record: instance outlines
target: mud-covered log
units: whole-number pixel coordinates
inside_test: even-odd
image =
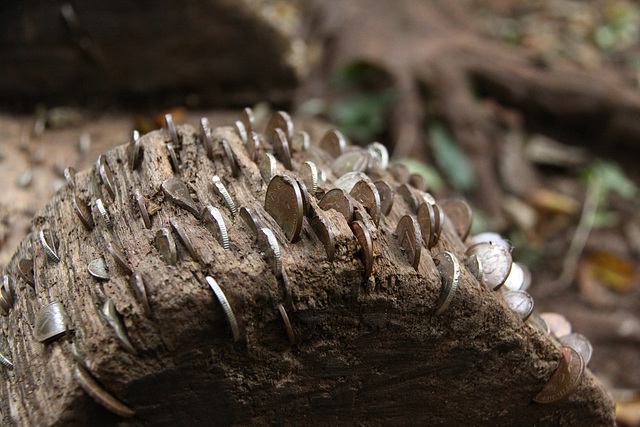
[[[396,193],[391,212],[376,226],[358,201],[353,202],[368,224],[374,246],[372,275],[366,278],[361,246],[346,219],[334,210],[323,211],[312,193],[299,238],[292,243],[279,223],[264,209],[267,184],[232,127],[216,128],[205,145],[190,125],[178,127],[179,142],[165,129],[141,137],[141,163],[133,161],[130,143],[108,151],[94,169],[76,173],[74,183],[60,190],[34,220],[32,229],[7,267],[14,304],[2,321],[3,337],[0,350],[14,366],[0,371],[2,425],[58,425],[98,423],[108,425],[317,424],[454,425],[511,425],[538,424],[613,425],[613,401],[587,369],[573,394],[551,405],[532,402],[558,366],[561,349],[546,335],[510,311],[501,295],[480,284],[462,263],[459,287],[446,311],[436,316],[442,280],[432,257],[446,249],[463,261],[467,242],[461,241],[447,217],[438,244],[429,250],[422,245],[416,269],[394,231],[401,217],[415,214],[402,196]],[[218,175],[238,209],[250,207],[261,226],[271,229],[281,250],[284,275],[275,275],[268,253],[242,215],[233,215],[224,200],[213,189],[212,176]],[[61,302],[69,316],[69,331],[50,341],[40,342],[37,316],[51,302]],[[304,162],[310,159],[327,172],[328,183],[333,181],[329,154],[316,146],[321,136],[312,134],[310,149],[293,148],[291,171],[278,162],[277,171],[294,177]],[[230,244],[225,250],[218,232],[182,206],[217,207],[226,225]],[[330,262],[325,246],[311,226],[311,218],[319,212],[332,227],[336,257]],[[192,200],[174,204],[162,182],[176,176],[185,183]],[[161,228],[168,229],[177,249],[177,263],[167,263],[156,237]],[[220,286],[237,321],[237,341],[223,306],[206,279],[209,275]],[[88,263],[100,257],[106,262],[109,278],[103,281],[89,274]],[[74,210],[74,197],[91,206],[86,227]],[[141,216],[136,190],[140,192],[150,220],[149,229]],[[258,149],[258,163],[272,146],[262,137]],[[33,259],[33,286],[28,283],[29,275],[24,259]],[[178,169],[174,172],[167,143],[175,149]],[[111,229],[98,209],[97,198],[103,202]],[[176,231],[188,234],[192,248],[187,248]],[[391,174],[379,169],[376,174],[396,185]],[[229,154],[237,160],[237,176],[233,177]],[[46,245],[58,254],[59,263],[46,253]],[[288,331],[281,311],[284,307],[292,328]],[[53,231],[55,238],[40,238],[43,230]],[[114,244],[121,248],[123,259],[119,262]]]

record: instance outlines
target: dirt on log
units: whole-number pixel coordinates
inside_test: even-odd
[[[557,367],[562,352],[553,341],[510,311],[500,293],[489,291],[463,266],[460,286],[449,307],[442,315],[434,315],[442,281],[432,257],[446,249],[462,260],[468,242],[461,241],[447,218],[439,243],[430,250],[423,246],[418,266],[415,270],[393,232],[401,216],[414,214],[402,196],[396,194],[391,212],[370,228],[373,236],[373,275],[366,277],[359,244],[346,219],[334,210],[322,211],[315,196],[309,198],[311,216],[304,218],[299,241],[290,244],[281,227],[264,209],[267,186],[232,127],[213,129],[213,140],[227,140],[239,168],[234,178],[227,155],[202,143],[191,125],[179,126],[180,143],[175,147],[179,166],[174,173],[167,145],[173,139],[165,129],[141,137],[142,163],[132,169],[130,144],[113,149],[102,157],[113,172],[112,183],[114,198],[96,169],[76,173],[74,186],[66,185],[34,219],[32,228],[6,269],[14,302],[10,312],[1,319],[4,336],[0,350],[13,364],[13,370],[1,370],[2,425],[61,425],[93,423],[107,425],[339,424],[432,425],[614,425],[613,401],[588,369],[574,393],[560,402],[546,405],[532,402]],[[275,276],[266,253],[241,215],[234,216],[212,189],[212,177],[218,174],[237,206],[252,208],[261,225],[272,230],[279,244],[286,280]],[[186,185],[198,210],[209,204],[219,208],[228,229],[230,246],[227,251],[200,218],[169,200],[161,188],[166,179],[178,176]],[[61,302],[69,316],[71,331],[56,340],[41,344],[34,336],[37,313],[51,302]],[[291,171],[278,162],[278,171],[294,176],[306,160],[314,160],[332,179],[329,154],[315,146],[321,135],[311,135],[312,145],[308,150],[293,150]],[[335,258],[332,262],[309,223],[315,213],[323,214],[334,232]],[[108,399],[88,395],[81,386],[82,378],[83,371],[135,414],[124,419],[105,409],[105,405],[123,415],[132,415]],[[212,276],[226,296],[240,327],[235,343],[226,315],[204,276]],[[177,264],[166,263],[155,242],[157,230],[167,227],[177,245]],[[38,234],[47,229],[56,234],[59,263],[48,257]],[[90,215],[95,227],[88,231],[74,211],[73,197],[91,206]],[[97,257],[105,260],[110,278],[101,282],[89,274],[86,266]],[[29,285],[18,273],[20,259],[33,259],[34,286]],[[151,227],[146,229],[133,193],[138,189],[146,197]],[[142,276],[149,308],[138,288],[131,286],[131,273]],[[98,198],[103,201],[113,227],[109,228],[95,206]],[[108,249],[115,243],[123,250],[124,262],[121,266]],[[104,313],[111,300],[125,328]],[[278,305],[285,307],[292,326],[289,338]],[[182,227],[193,243],[190,251],[175,232]],[[392,176],[381,170],[379,175],[397,185]],[[262,139],[260,151],[271,151],[271,146]]]

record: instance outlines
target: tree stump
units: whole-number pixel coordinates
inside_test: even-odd
[[[440,315],[434,314],[441,290],[441,278],[432,256],[446,249],[463,261],[467,243],[460,240],[450,219],[445,219],[441,239],[431,250],[422,246],[416,269],[394,233],[401,217],[415,213],[398,193],[391,211],[376,224],[369,218],[373,252],[372,274],[367,278],[359,242],[346,219],[333,209],[323,211],[313,193],[298,241],[291,242],[281,225],[264,209],[267,186],[256,163],[232,127],[214,128],[208,141],[188,125],[178,127],[177,138],[166,130],[154,131],[139,139],[142,150],[140,165],[132,159],[133,144],[122,145],[106,153],[95,169],[79,172],[34,219],[32,229],[6,268],[14,304],[2,321],[3,336],[0,353],[13,362],[13,369],[1,370],[2,425],[59,425],[96,423],[105,425],[342,424],[433,425],[614,424],[613,401],[587,369],[576,391],[561,402],[546,405],[533,402],[558,365],[561,349],[548,337],[512,313],[499,292],[489,291],[462,265],[460,285],[448,309]],[[215,191],[212,177],[217,174],[238,208],[250,207],[261,226],[271,229],[282,255],[283,276],[275,275],[268,256],[245,217],[232,211]],[[42,308],[53,302],[61,302],[70,320],[68,333],[44,344],[37,340],[36,320]],[[293,147],[290,170],[278,160],[277,171],[295,177],[305,161],[311,160],[327,172],[327,182],[334,182],[330,154],[316,146],[321,136],[312,134],[309,150]],[[218,209],[228,229],[228,250],[197,214],[208,204]],[[333,231],[336,256],[332,261],[309,219],[320,213]],[[177,263],[168,264],[155,241],[159,229],[166,228],[177,247]],[[162,190],[163,182],[175,176],[185,183],[190,199],[177,204]],[[231,328],[224,307],[205,279],[207,275],[216,280],[237,320],[237,331]],[[99,281],[87,271],[89,262],[103,258],[111,278]],[[85,227],[74,210],[74,200],[90,205]],[[40,235],[46,229],[57,236],[44,241],[59,256],[59,263],[47,254]],[[260,136],[259,161],[275,147]],[[33,287],[25,276],[24,259],[33,259]],[[142,200],[150,218],[147,227],[136,200]],[[131,281],[136,274],[141,278],[146,296]],[[359,201],[352,202],[367,222],[368,214]],[[398,185],[387,171],[379,169],[376,174]],[[176,231],[189,235],[191,247],[186,246]],[[292,328],[288,330],[281,314],[284,307]],[[99,212],[99,198],[109,220]],[[175,162],[166,144],[174,148]]]

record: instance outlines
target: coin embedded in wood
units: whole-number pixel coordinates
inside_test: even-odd
[[[171,140],[175,145],[179,145],[180,143],[179,135],[171,114],[165,114],[164,119],[165,117],[165,120],[166,128],[171,138]]]
[[[198,138],[205,148],[208,157],[211,158],[213,157],[213,152],[217,149],[217,145],[211,137],[211,129],[209,121],[207,118],[204,117],[200,119],[200,124]]]
[[[282,304],[278,304],[278,309],[284,322],[287,335],[288,338],[291,345],[295,345],[296,341],[295,339],[295,335],[290,322],[289,317],[284,306]]]
[[[248,140],[248,134],[243,122],[238,120],[234,124],[236,132],[238,135],[243,144],[246,144]]]
[[[352,197],[363,205],[371,217],[375,225],[379,226],[381,206],[380,197],[376,186],[369,180],[361,180],[355,184],[350,193]]]
[[[526,291],[518,290],[514,290],[512,291],[506,291],[502,293],[503,297],[512,311],[520,317],[525,322],[530,316],[533,310],[534,306],[534,301],[532,297]]]
[[[205,279],[214,293],[221,305],[232,331],[234,342],[238,341],[240,337],[238,323],[230,304],[221,288],[213,278],[208,275]]]
[[[66,181],[70,187],[71,188],[75,188],[75,180],[76,170],[72,167],[67,167],[66,169],[65,167],[63,174],[65,178]]]
[[[115,332],[116,337],[123,348],[133,354],[137,354],[137,352],[130,340],[124,323],[112,300],[108,298],[102,308],[102,312],[107,322]]]
[[[249,134],[254,131],[254,124],[255,122],[253,113],[252,109],[247,107],[243,109],[243,111],[241,115],[241,121],[247,133]]]
[[[360,172],[350,172],[345,174],[336,180],[333,184],[333,188],[339,188],[343,190],[347,193],[350,193],[356,183],[362,180],[371,180],[366,173]]]
[[[186,185],[182,180],[176,177],[172,177],[164,181],[161,186],[163,191],[171,201],[181,207],[186,209],[194,215],[198,216],[200,212],[195,202],[194,202]]]
[[[276,221],[281,227],[289,241],[293,242],[297,240],[300,234],[302,228],[303,212],[303,201],[299,186],[292,178],[285,174],[281,174],[274,177],[269,184],[265,198],[265,209]]]
[[[101,280],[109,280],[110,277],[107,266],[103,258],[97,258],[88,263],[87,269],[91,276]]]
[[[264,227],[266,228],[261,228],[258,240],[264,250],[268,263],[276,277],[281,277],[283,273],[281,254],[278,242],[271,229]]]
[[[189,253],[191,257],[195,262],[199,262],[199,257],[196,252],[191,239],[188,233],[184,227],[180,223],[174,219],[170,219],[170,224]]]
[[[354,172],[360,172],[364,173],[368,168],[371,161],[371,154],[364,150],[349,151],[341,155],[332,162],[331,167],[332,171],[336,177],[340,177],[347,173]]]
[[[435,246],[438,242],[443,228],[444,220],[444,213],[440,208],[438,204],[433,204],[433,209],[435,222],[434,226],[435,226],[434,232],[432,236],[431,246]]]
[[[237,215],[237,208],[235,203],[224,185],[221,180],[219,176],[215,175],[211,178],[214,185],[213,189],[216,194],[223,199],[229,210],[233,218]]]
[[[275,129],[280,129],[283,131],[288,143],[293,137],[293,124],[291,118],[289,114],[283,111],[276,111],[271,117],[268,123],[267,127],[265,131],[265,135],[268,138],[273,138],[275,135]],[[268,141],[273,145],[273,140]]]
[[[87,204],[80,199],[74,194],[72,201],[75,213],[87,231],[91,231],[95,225],[90,209]]]
[[[485,285],[484,270],[479,255],[473,255],[465,261],[465,265],[470,272],[477,280],[481,285]]]
[[[478,255],[482,263],[486,285],[491,290],[497,290],[505,281],[508,276],[511,269],[512,261],[511,253],[507,249],[500,245],[489,242],[485,242],[471,245],[466,252],[467,256]]]
[[[111,198],[115,200],[116,196],[115,177],[111,169],[106,161],[103,161],[100,166],[99,171],[101,179],[105,186]]]
[[[52,261],[56,262],[60,261],[57,251],[58,241],[55,235],[52,231],[47,229],[44,229],[39,231],[39,239],[47,255]]]
[[[394,178],[396,182],[400,184],[407,183],[409,179],[410,175],[409,171],[406,165],[400,163],[396,163],[388,166],[388,170]]]
[[[333,209],[342,214],[347,222],[347,223],[351,223],[353,216],[353,211],[354,209],[353,204],[343,189],[339,188],[334,188],[327,192],[320,201],[319,206],[321,209],[326,210]]]
[[[222,144],[224,156],[226,158],[231,170],[232,176],[238,177],[239,173],[239,169],[236,157],[230,145],[226,140],[222,140]]]
[[[329,261],[333,261],[335,257],[335,239],[329,221],[320,215],[314,217],[311,221],[311,225],[314,232],[319,239],[322,243],[325,248],[327,255]]]
[[[140,190],[136,188],[134,194],[140,214],[145,228],[150,229],[151,227],[151,223],[149,215],[147,210],[146,203],[146,199]]]
[[[534,314],[528,319],[528,323],[538,330],[540,332],[549,335],[551,335],[551,330],[546,320],[539,315],[535,314]]]
[[[379,195],[380,201],[381,213],[386,216],[390,213],[393,206],[393,201],[395,192],[391,186],[387,181],[382,180],[378,180],[374,182]]]
[[[177,263],[177,253],[175,243],[170,231],[166,228],[161,228],[157,230],[155,237],[155,241],[156,247],[160,253],[167,264],[174,265]]]
[[[33,260],[30,258],[20,258],[17,264],[17,270],[20,276],[24,280],[33,288],[35,284],[34,280]]]
[[[401,247],[412,266],[417,270],[420,262],[421,246],[422,235],[417,221],[411,215],[405,215],[399,220],[394,234],[397,238]]]
[[[167,142],[166,147],[169,154],[170,163],[175,174],[180,172],[180,166],[173,144]]]
[[[208,205],[203,211],[202,220],[213,233],[220,244],[225,250],[229,250],[229,240],[226,225],[220,211],[215,207]],[[242,215],[242,209],[241,211],[241,217]]]
[[[308,191],[310,191],[312,195],[316,194],[318,187],[318,170],[315,164],[310,161],[306,161],[300,168],[299,174],[305,185]]]
[[[404,183],[397,187],[396,193],[402,196],[402,197],[408,205],[411,212],[416,212],[419,206],[419,201],[411,188],[408,184]]]
[[[342,134],[342,133],[337,130],[333,129],[328,131],[323,137],[319,143],[319,147],[329,153],[332,157],[337,158],[343,153],[346,147],[346,140]]]
[[[36,318],[33,333],[35,338],[41,342],[47,342],[55,339],[66,333],[67,330],[71,329],[71,322],[67,313],[61,302],[52,302],[40,310]]]
[[[408,181],[409,185],[410,185],[416,189],[423,192],[426,191],[427,187],[427,183],[425,178],[422,175],[415,173],[409,175],[409,179]]]
[[[565,346],[570,347],[575,350],[581,355],[584,361],[585,367],[589,362],[593,352],[593,348],[591,343],[584,335],[577,333],[570,333],[572,334],[565,335],[558,338],[561,344]]]
[[[305,131],[298,131],[293,137],[291,144],[291,148],[297,151],[307,151],[310,146],[310,138],[309,134]]]
[[[116,262],[128,275],[132,274],[131,268],[122,249],[114,242],[109,242],[107,247],[108,251],[112,256]]]
[[[570,395],[576,388],[581,381],[584,370],[585,364],[580,354],[575,350],[570,347],[561,347],[562,356],[555,371],[551,376],[543,388],[533,399],[535,402],[548,404],[557,402]]]
[[[275,128],[271,137],[272,144],[277,158],[282,162],[286,169],[292,169],[290,149],[285,132],[279,128]]]
[[[149,302],[146,289],[146,285],[143,276],[139,272],[134,272],[130,279],[130,283],[132,287],[134,293],[136,297],[141,304],[146,315],[150,315],[151,313],[150,303]]]
[[[242,217],[249,228],[255,240],[258,238],[258,232],[262,227],[257,217],[251,208],[247,207],[240,208],[240,216]]]
[[[111,229],[113,225],[109,214],[101,198],[99,198],[95,200],[95,205],[99,213],[102,218],[105,225],[108,229]]]
[[[424,202],[419,205],[417,212],[417,220],[421,230],[423,241],[426,247],[430,249],[433,245],[432,244],[436,230],[435,219],[435,213],[433,209],[433,205]]]
[[[389,158],[389,154],[387,148],[382,144],[378,142],[373,142],[367,146],[367,150],[372,154],[373,160],[382,169],[386,169],[388,166]]]
[[[521,290],[525,290],[529,287],[531,279],[531,274],[527,267],[513,261],[511,270],[502,288],[510,291]]]
[[[499,234],[494,232],[484,232],[476,235],[471,238],[474,244],[485,242],[491,242],[495,244],[498,244],[504,247],[509,251],[511,251],[512,247],[510,243],[506,240]]]
[[[450,304],[458,288],[460,277],[460,266],[457,258],[452,252],[444,251],[439,253],[434,257],[434,261],[441,277],[441,291],[435,314],[438,315],[444,312]]]
[[[260,173],[263,180],[268,185],[276,174],[276,161],[274,156],[269,153],[265,153],[265,154],[259,166]]]
[[[305,184],[299,177],[293,175],[293,179],[294,179],[298,185],[302,199],[303,205],[303,215],[311,215],[311,210],[310,197]]]
[[[73,376],[75,380],[85,392],[91,396],[96,402],[111,412],[119,416],[126,418],[130,418],[134,416],[135,412],[118,400],[99,385],[95,379],[83,368],[79,364],[75,364]]]
[[[4,366],[9,370],[13,370],[14,367],[12,362],[9,358],[8,355],[6,356],[1,353],[0,354],[0,363]]]
[[[451,200],[446,200],[440,204],[440,208],[451,221],[459,237],[464,241],[468,235],[471,228],[473,217],[473,212],[471,206],[466,201],[459,199],[449,199]]]
[[[142,158],[143,152],[140,140],[140,135],[137,130],[133,130],[131,136],[129,150],[130,164],[131,170],[136,169],[141,162]]]
[[[362,261],[365,268],[364,276],[367,278],[372,275],[373,259],[373,243],[370,230],[360,221],[354,220],[351,224],[351,228],[360,246]]]
[[[251,132],[248,136],[247,142],[245,146],[247,153],[248,157],[253,161],[255,161],[260,145],[259,137],[255,132]]]
[[[549,312],[545,312],[538,315],[547,322],[551,332],[557,337],[565,336],[571,334],[572,330],[572,326],[566,317],[560,314],[556,313]]]

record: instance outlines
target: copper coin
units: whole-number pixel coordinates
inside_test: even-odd
[[[491,290],[497,290],[505,281],[508,276],[511,269],[512,261],[511,253],[502,246],[489,242],[483,242],[469,247],[466,252],[467,256],[478,255],[482,263],[486,285]]]
[[[147,294],[145,282],[143,277],[143,275],[135,271],[131,278],[130,282],[134,293],[136,297],[141,304],[144,312],[147,316],[151,314],[151,309]]]
[[[95,225],[90,209],[87,204],[80,199],[74,195],[72,201],[75,212],[81,222],[88,231],[91,231]]]
[[[278,304],[278,309],[284,322],[286,331],[289,341],[291,345],[295,345],[296,342],[294,332],[291,325],[288,315],[285,308],[282,304]]]
[[[445,311],[450,304],[456,292],[459,285],[460,275],[460,268],[458,259],[452,252],[444,251],[437,254],[433,259],[436,266],[441,277],[441,291],[435,314],[438,315]]]
[[[161,228],[157,230],[155,237],[155,243],[156,247],[160,253],[167,264],[174,265],[177,263],[177,253],[175,243],[170,231],[166,228]]]
[[[240,215],[244,220],[249,228],[254,238],[257,239],[258,235],[258,230],[261,230],[262,227],[257,217],[251,208],[247,207],[242,207],[240,210]]]
[[[409,179],[408,181],[409,185],[410,185],[420,191],[426,191],[427,187],[427,183],[425,178],[422,175],[415,173],[409,175]]]
[[[575,350],[569,347],[561,347],[562,356],[555,371],[551,376],[543,388],[533,399],[535,402],[548,404],[557,402],[568,396],[574,391],[581,381],[584,370],[585,364],[580,354]]]
[[[318,147],[329,153],[332,157],[337,158],[343,153],[346,147],[346,140],[342,134],[342,133],[337,130],[333,129],[328,131],[323,137],[320,142]]]
[[[444,213],[440,208],[438,204],[433,204],[433,206],[435,225],[434,233],[432,237],[431,246],[435,246],[438,242],[443,228],[444,220]]]
[[[244,127],[248,134],[250,134],[255,131],[254,130],[254,124],[255,122],[253,113],[252,109],[247,107],[243,111],[241,117],[241,122],[243,123]]]
[[[280,129],[284,132],[285,138],[289,143],[293,137],[293,124],[289,115],[289,114],[283,111],[276,111],[271,117],[268,123],[267,127],[265,131],[265,135],[268,138],[272,138],[276,135],[274,133],[275,129]],[[273,145],[273,139],[268,141]]]
[[[179,222],[172,218],[170,221],[172,227],[184,245],[187,249],[191,257],[195,262],[199,262],[199,257],[196,252],[189,234],[183,226]]]
[[[529,318],[533,311],[534,305],[534,301],[532,297],[526,291],[518,290],[512,291],[506,291],[502,293],[503,297],[512,311],[520,317],[524,322]]]
[[[373,244],[370,230],[360,221],[352,221],[351,226],[352,230],[357,239],[361,249],[361,256],[365,269],[365,278],[368,278],[372,274],[373,260]]]
[[[433,205],[424,202],[419,205],[417,212],[417,220],[420,227],[424,243],[426,247],[430,249],[433,245],[431,243],[433,240],[433,236],[435,233],[435,213],[433,209]]]
[[[586,366],[589,362],[591,358],[593,351],[593,346],[585,336],[581,334],[577,333],[572,333],[567,335],[559,337],[559,340],[562,345],[575,349],[582,357]]]
[[[33,260],[29,258],[20,258],[16,266],[19,274],[30,286],[34,287],[35,282],[34,281]]]
[[[127,260],[125,255],[120,246],[113,242],[109,242],[107,248],[109,252],[112,256],[116,262],[128,275],[132,274],[132,271]]]
[[[102,181],[105,185],[105,187],[111,198],[115,200],[116,197],[115,178],[111,169],[105,160],[100,166],[99,172]]]
[[[171,114],[165,114],[164,118],[165,118],[166,129],[168,132],[172,142],[176,145],[179,145],[180,143],[179,135]]]
[[[309,195],[307,188],[303,180],[293,175],[293,179],[295,180],[299,187],[303,203],[303,213],[307,216],[311,214],[311,207]]]
[[[196,204],[191,197],[189,190],[185,183],[177,177],[173,177],[164,181],[161,186],[163,191],[169,198],[173,202],[179,206],[186,209],[194,215],[198,217],[200,213]]]
[[[391,174],[394,178],[396,182],[401,184],[406,183],[409,181],[410,174],[408,169],[406,165],[400,163],[396,163],[389,166],[388,169]]]
[[[419,201],[411,188],[408,184],[404,183],[397,187],[396,192],[397,194],[401,195],[403,199],[404,199],[408,206],[410,211],[415,213],[417,210],[419,205]]]
[[[390,184],[386,181],[382,180],[374,181],[375,186],[378,191],[380,199],[381,213],[386,216],[390,213],[393,206],[394,196],[394,191]]]
[[[446,200],[439,205],[441,209],[447,217],[451,220],[458,235],[464,242],[469,233],[471,228],[473,217],[473,212],[471,206],[466,201],[459,199],[449,199],[451,200]]]
[[[321,209],[326,210],[333,209],[342,214],[348,223],[352,222],[354,208],[353,204],[345,192],[345,191],[339,188],[334,188],[326,193],[320,201],[319,206]]]
[[[66,169],[65,167],[63,174],[64,176],[66,181],[71,188],[75,188],[75,180],[76,170],[72,167],[67,167]]]
[[[151,222],[148,213],[146,205],[146,198],[142,194],[142,192],[137,188],[134,193],[134,194],[143,223],[146,229],[151,229]]]
[[[269,184],[265,198],[265,210],[273,217],[283,230],[290,242],[295,242],[298,238],[302,229],[303,211],[303,202],[301,193],[298,185],[289,175],[281,174],[274,177]]]
[[[254,132],[250,132],[245,146],[247,153],[248,157],[253,161],[255,161],[260,145],[259,139],[258,135]]]
[[[405,215],[399,221],[394,234],[398,239],[400,245],[412,266],[417,270],[420,262],[421,246],[422,235],[417,221],[411,215]]]
[[[365,208],[373,220],[375,225],[378,226],[380,219],[381,203],[378,191],[375,185],[369,180],[362,180],[357,182],[351,191],[350,194],[353,198],[361,203]]]
[[[370,230],[373,235],[374,226],[370,219],[368,214],[362,210],[357,208],[355,210],[354,208],[353,220],[362,222],[366,228]]]
[[[271,138],[276,157],[281,161],[285,168],[290,170],[292,169],[290,149],[285,132],[279,128],[275,128],[273,131],[274,133]]]
[[[237,177],[239,173],[239,169],[236,157],[230,145],[226,140],[222,140],[223,152],[226,159],[229,165],[233,177]]]
[[[572,326],[566,317],[560,314],[550,312],[540,313],[540,317],[545,320],[549,327],[551,332],[557,337],[565,336],[571,334],[572,330]]]
[[[140,140],[140,135],[137,130],[133,130],[131,135],[130,144],[129,150],[130,164],[131,169],[136,169],[141,162],[143,152]]]
[[[371,161],[371,154],[364,150],[357,150],[345,153],[341,155],[332,162],[331,167],[333,173],[336,177],[340,177],[347,173],[354,172],[366,172]]]
[[[176,152],[175,151],[173,146],[171,143],[167,143],[166,146],[167,150],[169,153],[169,157],[171,166],[174,173],[179,173],[180,171],[180,167]]]
[[[335,257],[335,241],[331,226],[328,220],[322,216],[318,215],[311,220],[311,225],[316,235],[322,243],[324,245],[327,255],[329,261],[333,261]]]

